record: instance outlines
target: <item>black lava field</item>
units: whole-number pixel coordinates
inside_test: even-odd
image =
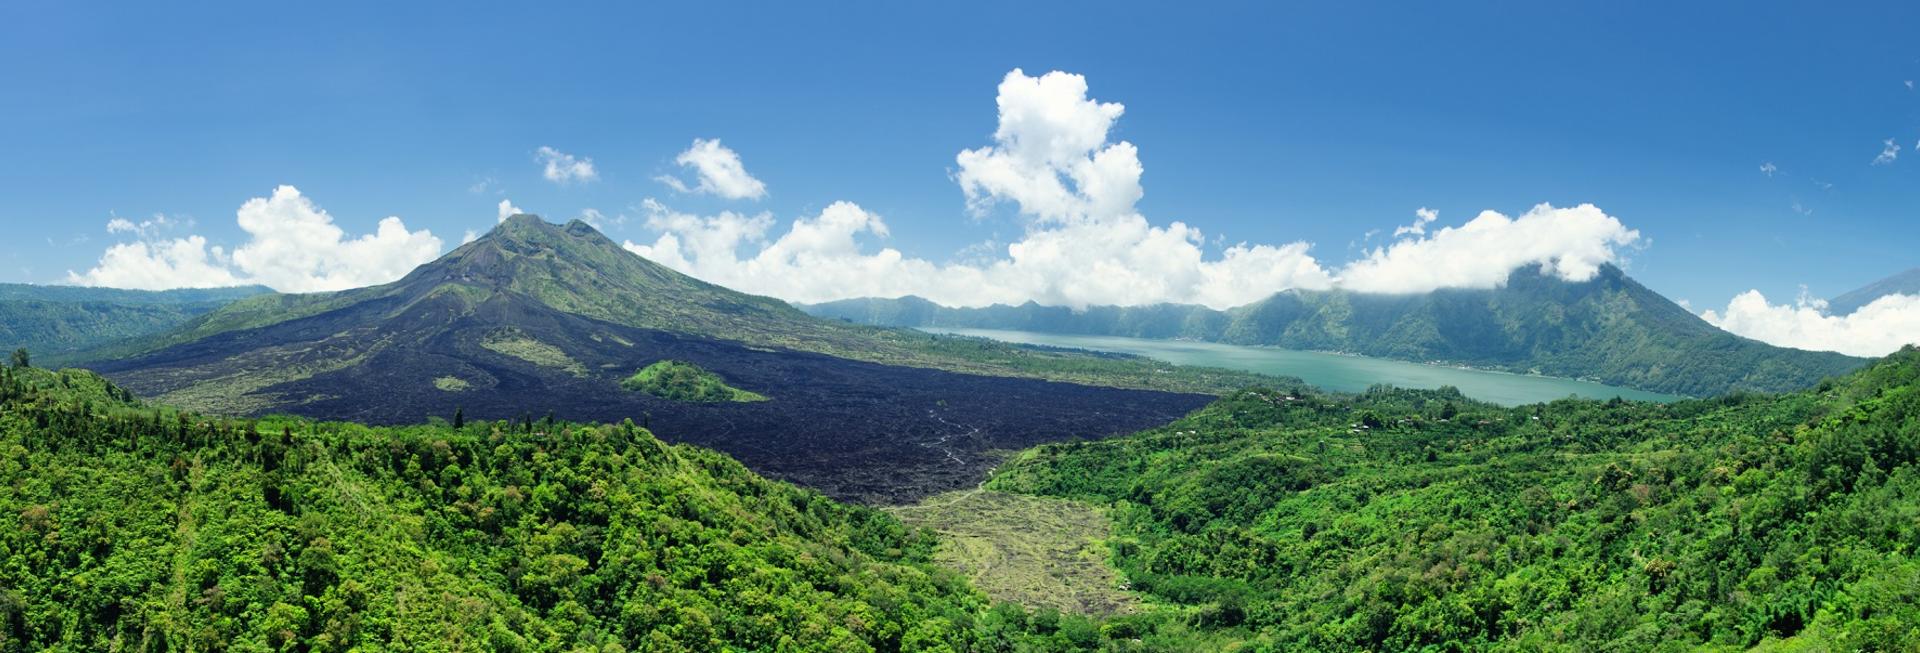
[[[470,423],[479,420],[559,419],[644,424],[664,438],[727,452],[762,474],[812,487],[837,498],[870,503],[898,503],[977,484],[1005,453],[1042,443],[1109,436],[1165,424],[1207,403],[1209,396],[1096,387],[1028,379],[984,376],[853,361],[819,354],[748,347],[737,343],[611,324],[524,302],[486,302],[475,311],[436,310],[431,299],[376,321],[359,312],[393,310],[380,302],[251,330],[226,333],[126,360],[98,364],[99,371],[149,397],[187,384],[180,371],[219,369],[227,353],[326,340],[328,356],[365,356],[346,368],[263,388],[257,394],[295,399],[262,411],[377,424],[417,423],[435,415],[449,419],[459,407]],[[680,403],[620,389],[619,381],[662,358],[691,362],[724,377],[729,384],[769,396],[765,402]],[[482,342],[507,327],[562,350],[580,366],[574,372],[535,364],[485,348]],[[470,388],[454,393],[437,388],[434,381],[446,375],[469,381]]]

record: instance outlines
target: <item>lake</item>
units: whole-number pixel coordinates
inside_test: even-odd
[[[1338,392],[1361,392],[1376,383],[1408,388],[1435,388],[1451,384],[1468,397],[1505,405],[1535,403],[1573,396],[1604,399],[1618,396],[1630,400],[1671,401],[1681,397],[1571,379],[1476,370],[1359,356],[1202,342],[1045,333],[1008,330],[922,327],[924,332],[982,337],[1006,342],[1134,354],[1182,365],[1208,366],[1299,378],[1314,386]]]

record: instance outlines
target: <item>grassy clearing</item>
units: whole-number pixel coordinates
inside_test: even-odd
[[[453,376],[443,376],[435,378],[434,383],[435,387],[442,391],[451,392],[459,392],[468,390],[472,386],[466,380]]]
[[[935,555],[936,561],[970,576],[975,585],[994,599],[1017,603],[1031,608],[1052,607],[1067,612],[1101,616],[1138,612],[1141,602],[1131,593],[1122,589],[1123,581],[1109,563],[1109,551],[1105,542],[1112,528],[1105,514],[1095,506],[1071,500],[1020,495],[978,489],[936,495],[918,504],[888,509],[907,524],[934,529],[942,538]]]
[[[480,345],[485,348],[494,352],[513,357],[538,365],[563,370],[575,376],[586,376],[586,368],[557,347],[534,339],[517,329],[507,329],[489,335]]]

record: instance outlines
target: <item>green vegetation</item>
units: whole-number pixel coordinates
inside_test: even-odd
[[[586,368],[559,348],[532,338],[520,330],[510,328],[491,333],[481,342],[481,346],[489,350],[537,365],[562,370],[575,376],[586,376]]]
[[[142,404],[93,373],[25,368],[0,370],[0,650],[467,648],[569,650],[1181,651],[1186,650],[1914,650],[1920,635],[1920,350],[1913,348],[1805,393],[1650,404],[1569,400],[1511,409],[1469,401],[1450,389],[1329,396],[1295,391],[1243,390],[1169,426],[1118,439],[1038,446],[1013,458],[979,491],[945,495],[895,514],[942,531],[945,541],[888,515],[758,477],[719,453],[662,443],[638,427],[518,420],[378,428],[277,417],[254,421],[215,419]],[[1034,611],[989,596],[1031,601]]]
[[[31,367],[31,359],[29,351],[25,347],[16,349],[11,353],[9,365],[13,368],[26,368]]]
[[[294,419],[226,420],[139,405],[123,390],[86,371],[0,370],[0,650],[382,650],[411,649],[565,651],[1049,651],[1096,646],[1103,635],[1087,618],[989,604],[961,578],[930,563],[933,537],[872,509],[840,505],[814,492],[758,477],[724,455],[665,443],[631,423],[591,426],[530,419],[388,429]]]
[[[1452,289],[1409,295],[1289,290],[1255,303],[1223,311],[1188,305],[1070,308],[1033,305],[949,309],[918,298],[849,300],[807,307],[815,315],[869,325],[962,327],[1153,338],[1177,338],[1335,352],[1590,380],[1656,392],[1701,397],[1736,391],[1784,392],[1808,388],[1823,378],[1858,368],[1866,360],[1833,353],[1780,348],[1728,334],[1632,280],[1616,267],[1605,266],[1594,280],[1574,284],[1529,268],[1514,271],[1504,286],[1488,290]]]
[[[42,286],[19,284],[0,284],[0,348],[24,347],[42,355],[43,362],[71,361],[76,352],[124,339],[146,337],[175,328],[238,299],[272,291],[262,287],[191,289],[159,292],[65,286]]]
[[[995,600],[1101,617],[1138,611],[1138,597],[1121,589],[1122,582],[1109,563],[1110,553],[1105,542],[1112,525],[1100,510],[1084,502],[982,490],[969,490],[937,495],[915,505],[888,509],[909,526],[930,528],[941,536],[934,560],[967,575],[975,586]]]
[[[1804,393],[1775,396],[1738,395],[1668,404],[1568,400],[1511,409],[1473,402],[1453,391],[1377,390],[1341,399],[1257,390],[1238,393],[1167,427],[1117,439],[1037,447],[1009,461],[987,486],[991,490],[1066,498],[1105,506],[1114,520],[1113,561],[1135,588],[1166,604],[1141,617],[1156,627],[1183,623],[1253,650],[1793,650],[1920,650],[1920,424],[1920,350],[1912,348]]]
[[[460,392],[470,389],[471,385],[467,380],[454,376],[441,376],[434,379],[434,385],[437,389],[448,392]]]
[[[649,365],[622,382],[622,388],[676,401],[697,402],[743,402],[766,401],[767,396],[730,386],[718,375],[690,363],[670,360],[662,360]]]

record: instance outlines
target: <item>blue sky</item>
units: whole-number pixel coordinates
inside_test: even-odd
[[[1109,138],[1137,145],[1145,191],[1136,208],[1156,225],[1179,220],[1229,244],[1306,242],[1329,269],[1356,258],[1426,206],[1439,211],[1435,226],[1458,225],[1485,208],[1517,216],[1537,203],[1593,204],[1643,236],[1626,254],[1629,273],[1668,296],[1714,307],[1751,288],[1782,301],[1803,285],[1825,297],[1920,263],[1920,94],[1904,83],[1920,78],[1920,4],[1894,3],[1831,7],[1759,3],[1567,8],[1439,3],[1410,7],[1349,3],[1297,7],[991,3],[677,6],[452,4],[397,8],[347,3],[156,7],[26,1],[0,7],[0,220],[8,226],[0,281],[59,282],[98,263],[106,246],[133,236],[105,230],[114,215],[137,222],[159,213],[194,222],[166,232],[232,248],[246,238],[234,220],[240,204],[290,183],[354,236],[392,215],[455,246],[464,231],[491,228],[500,199],[559,221],[589,208],[632,218],[606,229],[616,240],[651,242],[641,204],[650,197],[692,214],[765,211],[782,223],[849,201],[886,219],[887,235],[867,243],[938,263],[956,260],[970,244],[1017,239],[1029,219],[1006,205],[975,215],[955,178],[957,152],[993,143],[996,86],[1011,69],[1084,75],[1092,99],[1126,105]],[[671,190],[653,177],[691,174],[673,161],[696,138],[719,138],[769,190],[762,200],[742,202]],[[593,161],[597,180],[559,185],[544,178],[534,153],[544,146]],[[1888,138],[1901,147],[1898,160],[1873,164]]]

